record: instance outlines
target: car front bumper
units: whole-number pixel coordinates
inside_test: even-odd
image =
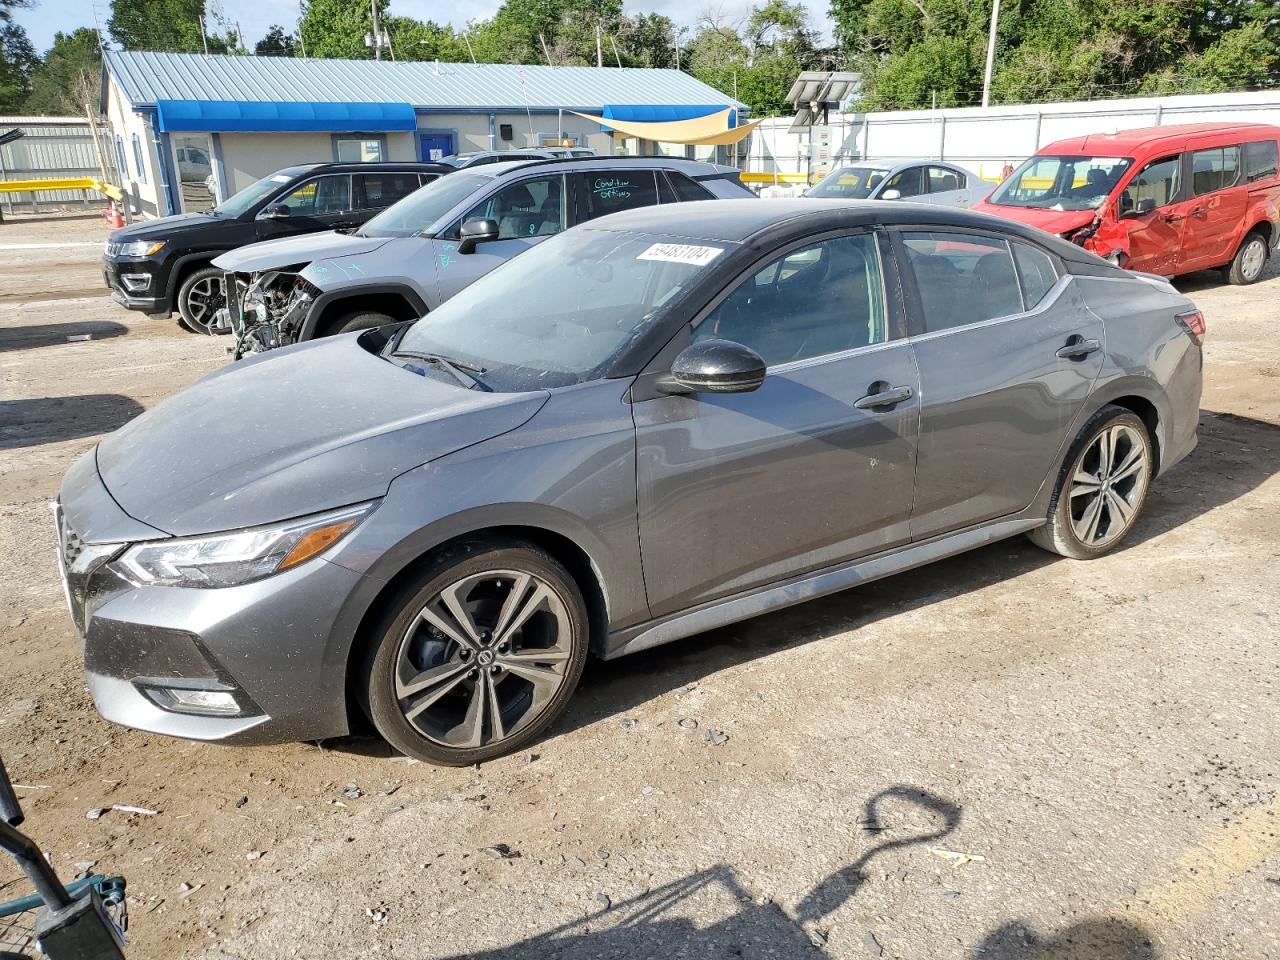
[[[278,575],[235,587],[212,589],[134,585],[108,561],[88,574],[66,576],[67,595],[73,618],[83,638],[87,685],[98,711],[106,720],[146,731],[192,739],[252,743],[320,739],[347,733],[346,663],[359,615],[348,616],[349,601],[368,590],[369,578],[319,557]],[[91,460],[78,463],[68,474],[59,499],[59,553],[64,571],[80,543],[155,540],[157,532],[140,536],[139,526],[113,503]],[[191,691],[215,692],[225,704],[217,710],[182,704]]]
[[[169,306],[163,288],[164,284],[162,278],[154,269],[154,265],[147,261],[133,261],[115,260],[108,257],[103,259],[103,279],[111,294],[113,300],[128,309],[151,313],[169,313]]]

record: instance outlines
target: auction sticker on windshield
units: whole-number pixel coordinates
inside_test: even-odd
[[[666,243],[654,243],[637,256],[637,260],[647,260],[680,263],[698,266],[705,266],[723,252],[722,248],[698,245]]]

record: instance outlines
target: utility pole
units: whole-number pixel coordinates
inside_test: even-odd
[[[204,54],[206,57],[209,55],[205,22],[203,14],[198,17],[201,30]]]
[[[370,0],[373,31],[373,44],[375,51],[375,59],[381,61],[382,37],[377,6],[377,0]]]
[[[597,21],[595,28],[595,36],[597,52],[597,67],[602,69],[603,62],[601,27]]]
[[[610,38],[612,47],[615,54],[615,59],[619,68],[622,68],[619,52],[613,35],[611,33]]]
[[[997,29],[1000,6],[1000,0],[993,0],[992,13],[988,39],[983,90],[982,104],[983,108],[989,106],[996,42]]]

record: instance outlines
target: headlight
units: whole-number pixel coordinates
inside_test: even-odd
[[[217,588],[242,584],[261,579],[295,566],[325,551],[354,529],[374,509],[372,502],[285,523],[208,536],[145,542],[133,546],[115,563],[121,573],[134,584]]]
[[[156,254],[166,246],[167,241],[140,240],[122,243],[117,246],[117,255],[124,257],[147,257]]]

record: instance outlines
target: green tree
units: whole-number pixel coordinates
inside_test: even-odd
[[[442,26],[432,21],[420,21],[413,18],[391,16],[385,22],[385,28],[389,33],[393,49],[398,60],[439,60],[443,62],[468,62],[470,58],[463,38],[447,25]]]
[[[228,38],[215,32],[210,32],[202,39],[201,18],[207,14],[205,0],[112,0],[111,6],[112,12],[108,24],[112,38],[127,50],[147,50],[177,52],[203,52],[206,41],[210,53],[225,53],[234,44]]]
[[[364,37],[373,30],[369,0],[304,0],[303,11],[299,27],[303,47],[309,57],[324,57],[348,59],[374,59],[374,48],[365,46]],[[388,0],[377,0],[380,19],[385,20]],[[390,30],[384,22],[383,29]]]
[[[69,33],[56,32],[52,45],[31,75],[31,92],[25,104],[25,111],[34,114],[61,115],[78,115],[84,113],[88,105],[97,103],[101,71],[101,54],[97,31],[91,28],[81,27]]]
[[[282,26],[273,24],[264,36],[256,43],[253,54],[261,56],[273,56],[292,57],[296,55],[294,37],[290,34],[285,32]]]
[[[24,29],[12,20],[12,9],[30,6],[28,0],[0,0],[0,112],[17,112],[29,93],[31,73],[39,62],[37,55]]]

